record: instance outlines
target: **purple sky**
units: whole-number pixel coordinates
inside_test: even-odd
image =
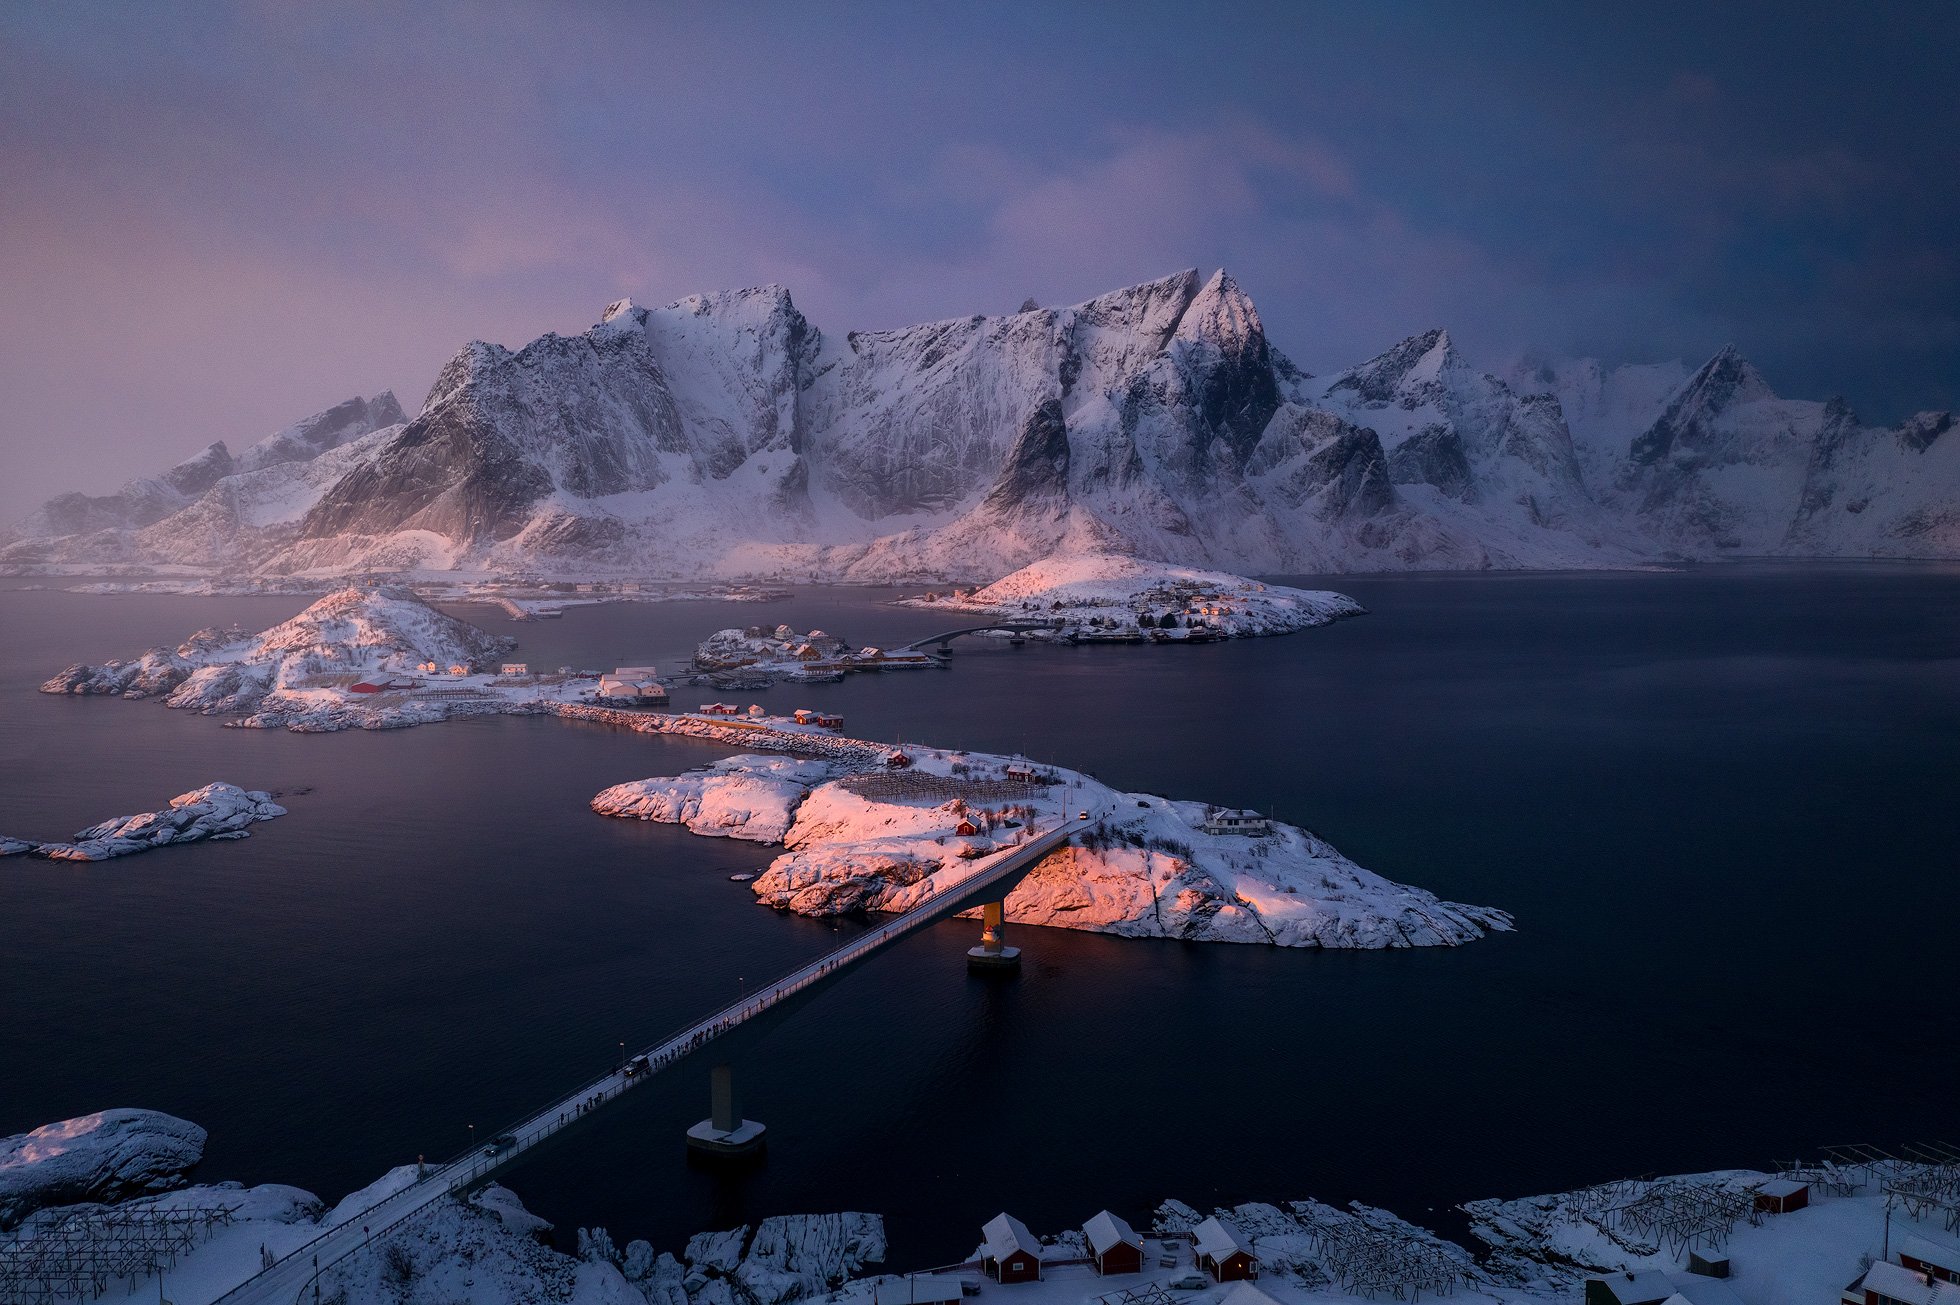
[[[1702,357],[1732,339],[1789,395],[1845,394],[1870,421],[1960,403],[1960,101],[1953,73],[1960,5],[1833,7],[1487,5],[893,4],[326,6],[77,4],[0,7],[0,521],[63,489],[107,490],[222,438],[234,447],[351,394],[393,388],[412,412],[440,364],[470,337],[519,345],[546,330],[580,331],[618,294],[661,303],[695,291],[780,281],[828,332],[1070,301],[1187,266],[1228,266],[1258,301],[1274,340],[1311,371],[1347,365],[1428,326],[1445,325],[1472,358],[1493,365],[1526,348],[1628,361]]]

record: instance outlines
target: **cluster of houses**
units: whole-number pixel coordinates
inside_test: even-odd
[[[1042,1279],[1044,1263],[1041,1244],[1021,1221],[1004,1212],[984,1225],[980,1262],[982,1270],[1003,1285]],[[1099,1275],[1142,1273],[1148,1255],[1142,1238],[1120,1217],[1104,1209],[1081,1227],[1090,1263]],[[1220,1283],[1258,1278],[1259,1264],[1249,1246],[1230,1228],[1213,1215],[1191,1230],[1198,1269]]]
[[[609,673],[600,676],[595,695],[600,700],[616,704],[665,706],[669,692],[657,677],[656,667],[649,665],[638,666],[621,666]]]

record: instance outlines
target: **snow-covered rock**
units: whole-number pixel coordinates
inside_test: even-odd
[[[40,686],[50,694],[117,694],[127,699],[162,694],[167,707],[243,718],[248,725],[282,725],[301,730],[392,726],[441,719],[456,713],[459,704],[436,701],[349,702],[348,683],[369,679],[390,682],[423,666],[493,669],[496,658],[516,645],[512,638],[492,635],[434,609],[409,590],[398,586],[351,586],[323,596],[293,618],[252,636],[239,629],[198,631],[173,652],[155,648],[136,661],[71,666]]]
[[[1072,819],[1071,805],[1108,815],[1040,862],[1005,900],[1008,920],[1128,936],[1360,949],[1458,944],[1513,925],[1503,911],[1449,902],[1362,869],[1305,829],[1256,820],[1239,833],[1203,804],[1112,791],[1083,775],[1045,767],[1030,781],[1010,758],[909,747],[903,773],[863,771],[828,780],[810,771],[787,774],[777,758],[735,757],[697,774],[617,786],[593,800],[600,812],[687,824],[698,832],[784,843],[786,850],[750,885],[761,902],[801,914],[823,916],[861,910],[903,912],[965,875],[968,862],[1022,838],[1030,824]]]
[[[0,1230],[11,1229],[36,1209],[87,1202],[112,1202],[182,1186],[185,1176],[202,1158],[207,1132],[193,1123],[156,1111],[118,1107],[46,1125],[27,1133],[0,1139]]]
[[[837,768],[827,761],[744,755],[722,760],[699,771],[671,779],[637,781],[610,787],[592,798],[591,807],[600,814],[682,824],[696,833],[770,843],[780,842],[787,835],[796,809],[812,788],[834,774]]]
[[[1269,585],[1230,574],[1149,562],[1117,554],[1073,554],[1042,559],[982,588],[935,593],[902,601],[905,605],[987,613],[1027,620],[1053,620],[1054,632],[1031,631],[1036,636],[1082,639],[1128,635],[1160,641],[1289,633],[1364,613],[1359,604],[1342,594]]]
[[[248,825],[288,814],[266,791],[249,791],[220,780],[175,797],[161,810],[113,818],[77,832],[70,841],[41,843],[16,839],[0,840],[8,848],[53,860],[98,861],[142,852],[169,845],[249,837]]]

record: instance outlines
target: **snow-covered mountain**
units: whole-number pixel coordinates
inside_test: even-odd
[[[347,458],[320,460],[378,430],[402,424],[406,419],[393,393],[384,392],[372,398],[352,398],[264,437],[235,456],[221,440],[159,474],[131,481],[113,494],[97,496],[69,493],[49,500],[10,534],[25,541],[8,552],[29,560],[44,551],[68,560],[116,560],[131,557],[205,564],[219,559],[217,535],[228,544],[241,527],[252,532],[291,516],[295,487],[337,476],[350,464]],[[163,530],[147,537],[145,531],[167,522]]]
[[[1247,572],[1464,567],[1602,567],[1724,552],[1944,555],[1960,553],[1960,462],[1950,414],[1926,414],[1893,432],[1863,428],[1843,407],[1781,399],[1730,349],[1693,373],[1677,365],[1607,370],[1592,362],[1519,364],[1500,379],[1468,364],[1441,330],[1412,337],[1374,359],[1329,377],[1308,377],[1269,342],[1254,302],[1228,274],[1187,271],[1078,304],[831,337],[806,320],[780,286],[689,298],[656,310],[618,301],[583,335],[546,335],[519,350],[472,342],[443,369],[418,415],[404,423],[390,396],[349,402],[232,458],[221,446],[107,499],[64,495],[21,526],[0,563],[169,562],[266,573],[473,570],[879,580],[936,576],[990,580],[1053,553],[1113,553]]]
[[[1627,367],[1608,372],[1592,361],[1516,368],[1513,381],[1557,399],[1594,474],[1590,486],[1601,503],[1670,553],[1694,558],[1731,552],[1744,555],[1960,557],[1960,444],[1952,412],[1923,412],[1894,428],[1867,427],[1840,398],[1821,402],[1779,398],[1756,368],[1730,345],[1698,368]]]

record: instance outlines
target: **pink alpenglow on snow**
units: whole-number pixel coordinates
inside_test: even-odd
[[[83,1202],[108,1202],[175,1189],[202,1158],[207,1132],[196,1124],[154,1110],[110,1109],[46,1125],[24,1134],[0,1138],[0,1230],[11,1229],[37,1209]]]
[[[591,805],[602,814],[681,823],[699,834],[783,843],[785,849],[749,887],[764,904],[815,917],[858,911],[905,912],[968,873],[967,862],[1090,811],[1083,834],[1045,858],[1005,900],[1008,921],[1139,937],[1363,949],[1459,944],[1513,927],[1505,911],[1451,902],[1364,870],[1308,831],[1276,821],[1252,826],[1256,834],[1206,832],[1215,808],[1112,790],[1077,772],[1029,767],[1013,758],[912,747],[913,765],[902,772],[872,773],[758,756],[736,756],[690,774],[617,785],[598,794]]]
[[[1135,635],[1158,643],[1290,633],[1365,613],[1357,602],[1343,594],[1270,585],[1240,576],[1109,553],[1065,553],[1044,558],[977,590],[958,589],[902,600],[904,605],[1000,615],[1020,621],[1049,620],[1057,625],[1057,634],[1074,639]]]

